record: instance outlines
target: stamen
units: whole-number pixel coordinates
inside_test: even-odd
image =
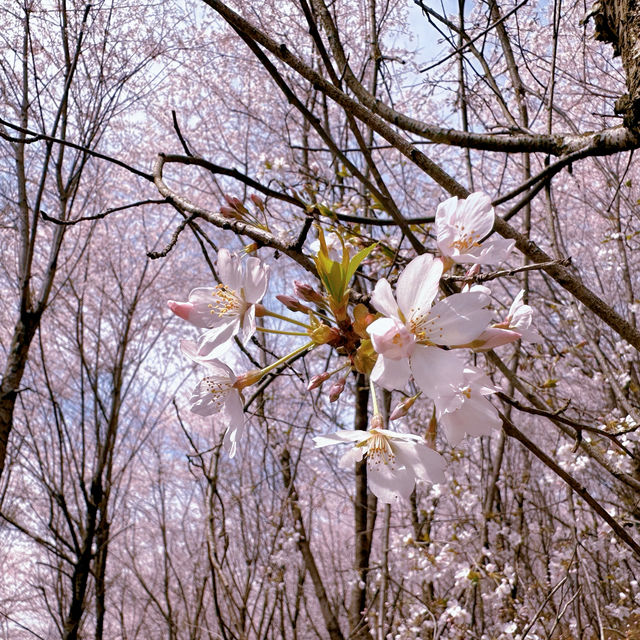
[[[387,465],[394,469],[396,458],[388,438],[382,434],[373,432],[367,442],[368,450],[367,452],[368,464],[375,468],[382,464]]]
[[[205,386],[207,391],[213,395],[212,402],[218,411],[222,409],[225,401],[225,396],[230,391],[232,384],[227,381],[221,381],[217,378],[213,377],[205,377],[202,381]]]
[[[243,309],[244,304],[242,300],[235,291],[231,289],[226,285],[221,283],[217,285],[212,294],[215,302],[208,305],[211,310],[211,314],[215,314],[219,317],[226,315],[240,315]]]

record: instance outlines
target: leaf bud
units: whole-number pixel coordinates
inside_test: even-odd
[[[325,372],[323,373],[312,376],[307,386],[307,392],[317,388],[323,384],[330,376],[330,372]]]
[[[309,334],[314,343],[319,344],[325,344],[340,337],[340,333],[338,329],[334,327],[331,327],[323,323],[319,324],[309,331]]]

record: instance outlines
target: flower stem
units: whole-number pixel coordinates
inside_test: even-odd
[[[305,328],[309,328],[309,325],[300,321],[285,316],[269,310],[265,310],[264,315],[272,317],[279,319],[301,326]]]
[[[307,336],[310,335],[306,332],[301,332],[282,330],[271,329],[262,327],[257,327],[257,331],[268,333],[287,335],[302,336]]]
[[[279,359],[273,363],[261,370],[263,376],[270,371],[282,364],[288,360],[309,349],[315,347],[315,342],[311,341],[306,344],[300,347],[289,354]]]
[[[379,410],[377,400],[374,383],[373,382],[370,377],[369,382],[372,400],[374,416],[379,414]]]

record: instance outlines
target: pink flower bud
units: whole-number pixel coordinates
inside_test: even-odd
[[[317,388],[322,385],[324,381],[325,381],[330,377],[330,373],[324,371],[324,373],[313,376],[310,380],[307,386],[307,392]]]
[[[225,193],[224,197],[229,206],[241,212],[244,208],[242,201],[236,197],[231,196]]]
[[[292,296],[288,295],[276,295],[276,298],[286,307],[291,311],[296,312],[304,312],[306,313],[309,309]]]
[[[345,387],[346,381],[346,377],[343,377],[332,385],[329,391],[329,396],[330,402],[334,402],[338,400]]]
[[[256,207],[262,211],[264,210],[265,206],[264,202],[262,198],[255,194],[251,194],[250,197],[251,200]]]
[[[223,205],[220,209],[220,213],[224,218],[229,219],[240,219],[241,217],[235,209]]]
[[[465,277],[465,279],[471,280],[480,273],[481,269],[481,265],[479,264],[475,264],[466,272]]]
[[[324,300],[323,296],[310,285],[296,280],[293,281],[294,287],[295,295],[299,298],[308,302],[317,303],[322,303]]]
[[[419,396],[419,394],[411,397],[400,401],[393,410],[390,415],[389,420],[396,420],[407,415],[407,414]]]

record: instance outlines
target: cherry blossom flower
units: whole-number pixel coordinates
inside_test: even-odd
[[[462,384],[440,388],[440,393],[435,400],[436,410],[436,417],[443,428],[448,441],[452,446],[456,446],[466,435],[478,436],[489,435],[496,429],[500,428],[502,422],[496,409],[484,396],[497,392],[496,388],[482,371],[473,367],[466,367],[464,371],[464,379]]]
[[[256,257],[249,257],[244,261],[226,249],[220,249],[218,253],[217,267],[221,282],[215,288],[205,287],[193,289],[189,295],[188,302],[169,301],[168,306],[178,316],[198,327],[208,329],[201,337],[198,343],[200,355],[220,354],[228,348],[231,338],[240,333],[245,344],[255,332],[256,305],[265,296],[270,268]]]
[[[236,376],[230,368],[222,362],[211,355],[203,356],[199,354],[197,345],[193,342],[184,340],[180,344],[183,354],[196,363],[203,365],[209,369],[209,375],[201,379],[193,391],[190,400],[190,410],[194,413],[204,417],[221,414],[222,423],[227,427],[223,442],[223,446],[231,458],[236,454],[236,445],[244,430],[244,418],[243,403],[239,388],[244,380],[242,376]]]
[[[380,428],[373,428],[367,431],[355,431],[343,430],[324,436],[318,436],[313,439],[317,448],[344,443],[352,443],[353,447],[346,452],[340,460],[340,467],[347,468],[367,456],[367,476],[369,487],[381,502],[390,503],[400,497],[407,499],[411,493],[417,480],[435,483],[444,481],[445,461],[439,454],[427,446],[423,439],[416,435],[399,433]]]
[[[481,244],[481,240],[491,232],[494,224],[495,215],[489,196],[481,192],[476,192],[464,199],[450,198],[439,204],[436,213],[436,227],[438,247],[443,256],[456,263],[469,263],[484,264],[502,262],[515,246],[515,241],[497,237]]]
[[[533,313],[533,309],[528,305],[524,304],[523,299],[526,290],[521,290],[512,303],[509,310],[507,317],[504,321],[508,328],[519,333],[523,340],[540,344],[543,340],[536,330],[531,328]]]
[[[541,343],[542,339],[538,332],[530,328],[533,314],[533,310],[530,306],[523,303],[524,290],[521,290],[514,300],[504,321],[493,325],[484,331],[478,338],[468,345],[476,351],[487,351],[501,345],[509,343],[519,339],[535,343]]]
[[[488,302],[488,296],[482,291],[472,291],[455,294],[431,306],[436,295],[443,268],[443,263],[426,253],[412,260],[399,277],[394,298],[389,282],[382,278],[376,285],[371,299],[373,306],[386,317],[377,319],[367,327],[375,351],[379,354],[371,374],[372,381],[388,389],[402,389],[407,382],[411,373],[424,393],[433,398],[439,385],[460,384],[463,378],[463,364],[454,353],[442,349],[437,345],[451,346],[469,343],[480,335],[486,327],[491,316],[491,312],[483,308]]]

